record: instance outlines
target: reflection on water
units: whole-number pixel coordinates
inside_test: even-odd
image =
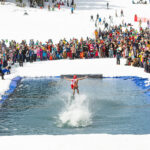
[[[70,84],[68,81],[61,79],[54,80],[46,79],[25,79],[21,81],[19,86],[15,92],[4,104],[2,108],[0,108],[0,135],[16,135],[49,134],[55,135],[68,134],[82,134],[97,133],[120,134],[150,134],[150,126],[149,128],[150,120],[150,105],[148,102],[148,98],[131,80],[111,79],[87,79],[79,82],[80,95],[76,95],[74,99],[72,97],[72,92],[70,88]]]

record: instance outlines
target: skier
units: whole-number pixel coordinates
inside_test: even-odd
[[[93,16],[92,14],[91,17],[91,21],[94,21]]]
[[[107,9],[109,9],[109,3],[107,1]]]
[[[124,17],[124,14],[122,8],[121,11],[121,17]]]

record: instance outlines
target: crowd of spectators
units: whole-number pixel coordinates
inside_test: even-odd
[[[127,59],[126,65],[130,65],[144,68],[144,71],[150,73],[150,29],[142,29],[141,27],[139,32],[131,26],[124,25],[126,26],[118,25],[120,26],[114,26],[106,30],[101,31],[95,30],[95,39],[87,38],[86,40],[80,39],[81,40],[75,39],[71,39],[69,42],[65,39],[58,41],[60,42],[55,45],[51,39],[44,44],[38,41],[30,40],[29,45],[24,39],[20,44],[13,40],[9,42],[5,40],[0,41],[0,73],[3,79],[4,72],[10,73],[10,69],[12,65],[18,62],[22,68],[24,62],[30,62],[47,60],[70,59],[80,59],[103,58],[112,58],[116,57],[117,61],[117,64],[120,64],[120,58],[122,57]]]
[[[40,1],[34,0],[30,0],[30,7],[32,7],[36,8],[38,5],[41,9],[42,8],[49,6],[48,7],[49,12],[51,10],[55,11],[53,10],[56,8],[60,9],[61,6],[74,7],[77,5],[75,4],[74,0],[46,0]]]
[[[132,4],[148,4],[148,0],[132,0]],[[150,2],[150,1],[149,0],[149,2]]]

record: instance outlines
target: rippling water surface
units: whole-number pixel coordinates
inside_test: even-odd
[[[134,84],[131,80],[113,79],[88,79],[80,81],[79,82],[80,95],[76,95],[74,99],[72,97],[72,92],[70,88],[70,84],[68,81],[61,79],[52,80],[48,79],[23,79],[13,95],[8,99],[0,109],[0,135],[22,135],[49,134],[53,135],[76,134],[90,134],[94,133],[121,134],[150,134],[150,103],[148,103],[149,96],[148,98],[141,89]]]

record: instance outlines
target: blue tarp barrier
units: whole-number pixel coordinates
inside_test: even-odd
[[[121,79],[126,80],[131,79],[135,84],[141,88],[142,89],[147,91],[145,92],[144,93],[149,96],[150,96],[150,85],[147,85],[146,81],[148,81],[148,78],[144,78],[133,76],[118,76],[114,77],[102,77],[104,78],[108,78]]]
[[[4,104],[3,103],[7,98],[8,100],[9,95],[11,95],[17,87],[18,83],[21,81],[22,77],[18,77],[20,76],[13,78],[11,81],[10,85],[9,86],[9,91],[8,89],[5,93],[5,95],[3,95],[1,101],[0,99],[0,104]],[[51,77],[47,77],[46,79],[55,80],[55,79],[59,79],[62,77],[58,76],[49,76]]]
[[[15,89],[8,89],[10,90],[6,91],[6,94],[12,94],[13,93]]]
[[[13,93],[21,79],[23,78],[19,77],[16,77],[14,78],[13,78],[9,86],[9,90],[5,92],[5,95],[3,95],[1,101],[0,99],[0,104],[4,104],[3,103],[7,98],[8,100],[9,95]]]
[[[1,100],[0,103],[0,104],[4,104],[3,103],[7,98],[8,100],[8,95],[3,95]]]

